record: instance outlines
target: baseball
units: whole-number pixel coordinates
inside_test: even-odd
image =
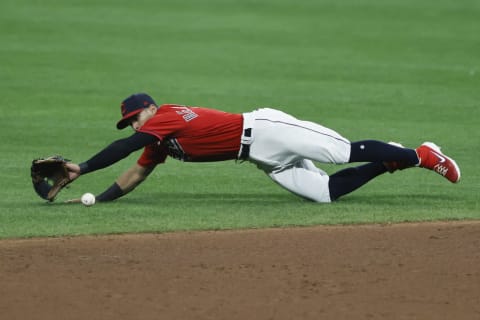
[[[95,196],[91,193],[86,193],[82,195],[81,200],[82,204],[84,204],[86,206],[91,206],[95,204]]]

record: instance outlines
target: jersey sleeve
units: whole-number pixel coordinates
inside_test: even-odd
[[[148,167],[153,165],[160,164],[165,162],[168,155],[166,147],[161,144],[156,143],[145,147],[143,152],[137,161],[137,164],[143,167]]]

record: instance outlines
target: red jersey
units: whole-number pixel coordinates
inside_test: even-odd
[[[144,152],[137,161],[140,166],[148,166],[154,164],[163,163],[168,156],[184,161],[196,162],[207,161],[216,161],[236,159],[240,148],[243,125],[243,116],[239,114],[234,114],[216,110],[198,107],[191,107],[169,104],[160,106],[153,117],[146,122],[138,131],[156,136],[161,141],[145,147]]]

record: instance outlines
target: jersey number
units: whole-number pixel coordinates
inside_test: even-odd
[[[194,119],[199,116],[195,113],[195,112],[187,107],[182,107],[181,110],[177,110],[176,113],[182,116],[185,121],[188,122]]]

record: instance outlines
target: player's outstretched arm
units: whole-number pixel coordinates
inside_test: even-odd
[[[116,181],[118,185],[123,192],[123,196],[137,187],[141,183],[145,180],[155,167],[155,165],[147,167],[140,166],[139,164],[135,164],[120,176]]]
[[[115,183],[102,193],[95,197],[98,202],[104,202],[111,201],[123,196],[131,191],[136,188],[139,184],[145,180],[155,167],[155,165],[144,167],[136,164],[126,171],[117,179]],[[81,203],[80,198],[76,199],[72,199],[65,202],[69,203]]]
[[[96,197],[97,201],[101,202],[105,202],[114,200],[125,195],[135,189],[139,184],[145,180],[155,167],[155,165],[145,167],[135,164],[118,178],[115,183],[102,193]]]

